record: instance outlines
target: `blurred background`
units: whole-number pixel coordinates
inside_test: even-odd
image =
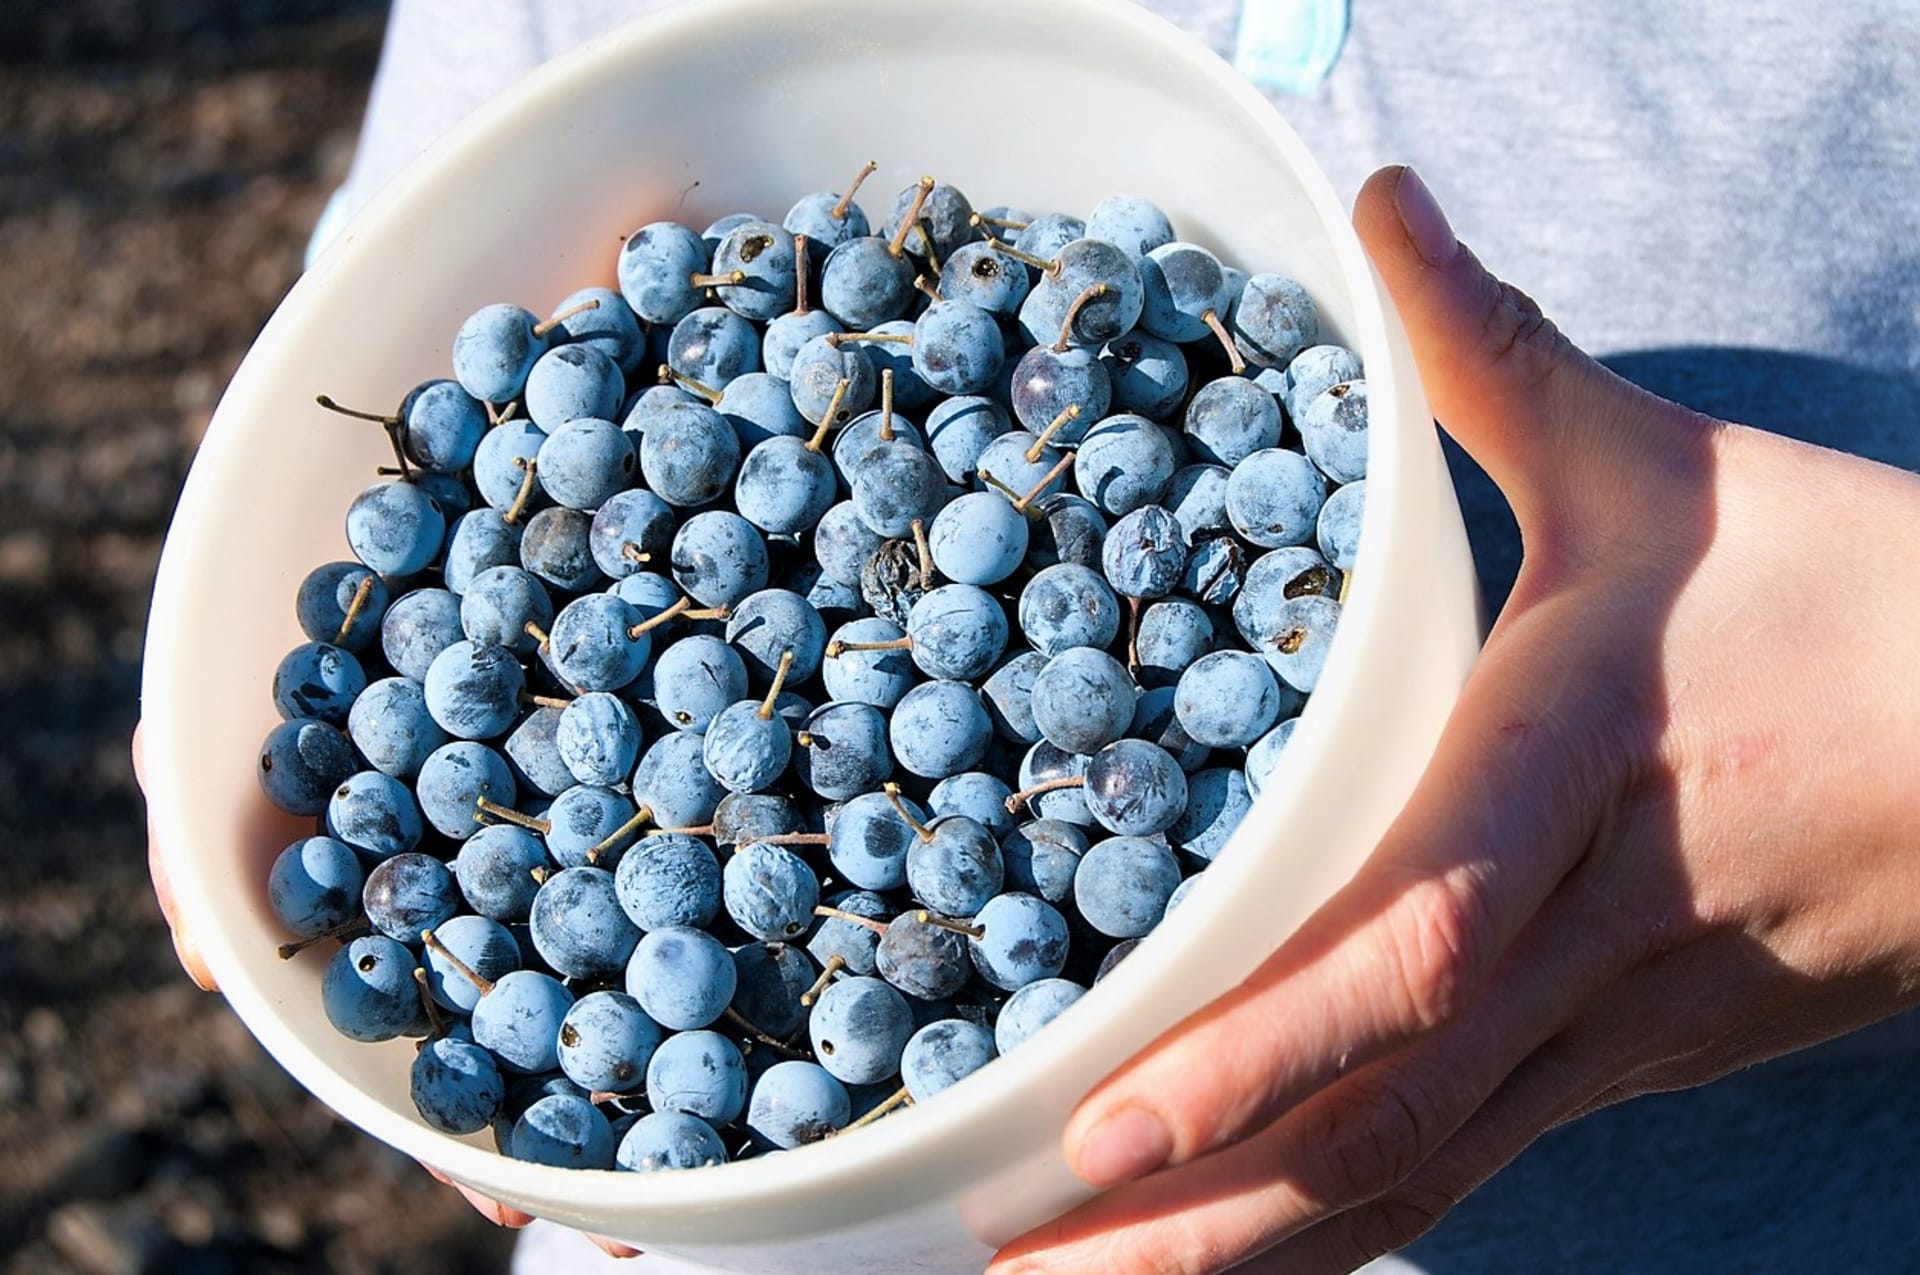
[[[383,34],[381,0],[7,0],[0,4],[0,632],[0,1189],[0,1272],[19,1273],[420,1272],[504,1270],[509,1240],[409,1162],[337,1121],[293,1084],[225,1008],[182,975],[147,883],[141,805],[128,760],[149,591],[162,537],[197,440],[239,358],[297,274],[310,228],[348,163]]]

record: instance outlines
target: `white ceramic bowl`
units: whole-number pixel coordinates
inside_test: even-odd
[[[1243,977],[1355,870],[1412,788],[1477,648],[1475,593],[1463,529],[1409,353],[1333,190],[1277,113],[1210,52],[1162,21],[1120,0],[980,0],[938,7],[887,0],[703,0],[634,25],[541,69],[439,145],[347,231],[281,305],[229,386],[186,485],[160,567],[144,671],[148,779],[155,832],[169,849],[179,909],[236,1012],[292,1074],[336,1111],[382,1140],[517,1208],[727,1271],[758,1272],[977,1271],[995,1246],[1084,1198],[1057,1150],[1069,1109],[1112,1066]],[[364,1046],[335,1035],[318,1007],[322,951],[282,964],[263,882],[274,853],[304,828],[267,807],[253,778],[257,746],[275,720],[267,687],[279,656],[302,639],[292,616],[294,587],[312,565],[344,557],[342,513],[382,459],[384,440],[315,408],[316,391],[353,403],[392,404],[411,383],[446,372],[451,334],[478,305],[508,298],[540,311],[577,286],[609,282],[622,235],[655,218],[703,224],[738,208],[777,218],[799,194],[840,184],[869,156],[882,163],[862,202],[877,219],[894,192],[929,171],[985,203],[1083,212],[1107,193],[1143,193],[1166,208],[1183,234],[1249,270],[1279,269],[1302,280],[1319,302],[1326,330],[1364,354],[1373,414],[1370,505],[1347,615],[1284,769],[1188,904],[1052,1029],[921,1109],[803,1151],[681,1174],[580,1173],[519,1163],[495,1154],[487,1138],[451,1139],[417,1119],[406,1092],[411,1042]]]

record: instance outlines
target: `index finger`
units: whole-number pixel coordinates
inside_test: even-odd
[[[1583,853],[1608,779],[1581,724],[1608,717],[1594,679],[1556,674],[1579,663],[1578,610],[1547,602],[1490,641],[1411,800],[1360,873],[1245,983],[1177,1026],[1097,1088],[1070,1120],[1065,1140],[1070,1165],[1089,1184],[1103,1188],[1194,1159],[1245,1137],[1347,1073],[1448,1023],[1470,1002],[1499,957]]]

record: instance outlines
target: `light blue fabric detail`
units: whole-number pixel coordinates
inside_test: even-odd
[[[1243,0],[1233,59],[1235,67],[1258,87],[1270,91],[1300,94],[1313,91],[1325,80],[1338,58],[1348,30],[1350,0]]]

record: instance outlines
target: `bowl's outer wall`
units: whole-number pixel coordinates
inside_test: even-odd
[[[489,1194],[543,1216],[740,1272],[977,1271],[994,1247],[1085,1197],[1061,1160],[1058,1138],[1073,1104],[1111,1067],[1245,976],[1364,860],[1419,776],[1478,645],[1475,590],[1463,529],[1406,343],[1324,177],[1271,108],[1210,53],[1145,12],[1114,0],[977,0],[965,6],[904,6],[889,0],[702,0],[623,30],[544,68],[437,147],[349,230],[278,310],[227,391],[184,491],[156,584],[143,687],[151,813],[174,870],[178,906],[237,1013],[299,1081],[356,1125]],[[647,220],[706,221],[742,208],[776,220],[799,193],[838,185],[870,157],[882,163],[861,201],[877,224],[894,192],[929,171],[986,203],[1081,212],[1110,192],[1144,193],[1165,207],[1184,234],[1250,270],[1277,269],[1301,279],[1321,305],[1325,332],[1358,347],[1368,363],[1374,421],[1369,513],[1347,613],[1330,664],[1278,778],[1192,900],[1056,1028],[913,1114],[801,1152],[708,1171],[649,1175],[571,1173],[496,1157],[484,1136],[451,1140],[417,1120],[406,1092],[410,1042],[367,1047],[335,1035],[318,1009],[319,951],[285,964],[269,956],[282,937],[263,897],[267,865],[304,826],[267,808],[252,775],[257,744],[275,720],[266,690],[279,655],[300,640],[290,599],[310,566],[346,556],[341,515],[383,458],[380,431],[322,413],[313,395],[378,406],[446,368],[451,334],[475,307],[508,298],[540,311],[577,286],[610,282],[622,236]]]

